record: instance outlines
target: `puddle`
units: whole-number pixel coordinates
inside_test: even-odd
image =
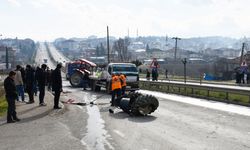
[[[81,141],[83,145],[88,146],[86,147],[90,150],[95,149],[101,150],[105,150],[105,147],[108,147],[108,149],[114,149],[114,147],[105,139],[109,136],[107,132],[104,128],[105,127],[104,123],[105,123],[101,116],[99,109],[96,105],[88,105],[86,106],[88,115],[89,116],[87,122],[87,132],[85,136],[83,137]],[[89,103],[91,101],[95,100],[97,97],[97,95],[93,95],[91,96],[88,94],[84,94],[84,98],[85,102]]]

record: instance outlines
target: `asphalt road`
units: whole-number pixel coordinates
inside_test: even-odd
[[[35,58],[36,64],[37,65],[41,65],[45,63],[46,64],[51,68],[53,69],[55,68],[55,64],[53,64],[53,62],[49,59],[49,55],[46,49],[46,47],[44,43],[40,42],[38,48],[37,53]],[[47,59],[47,63],[44,62],[44,59]]]
[[[71,61],[69,59],[65,57],[62,53],[58,51],[52,43],[48,43],[49,49],[53,58],[58,62],[62,63],[63,66],[65,66],[65,63]]]
[[[107,149],[113,149],[126,150],[130,149],[143,150],[158,150],[172,149],[176,150],[180,149],[217,149],[222,150],[235,149],[245,150],[250,149],[250,116],[240,115],[224,111],[217,110],[169,100],[167,95],[163,98],[159,98],[160,106],[153,114],[145,117],[132,117],[118,109],[116,109],[114,114],[110,114],[108,111],[110,103],[110,95],[101,92],[97,93],[89,91],[83,91],[79,88],[72,89],[66,80],[64,83],[64,91],[68,91],[61,96],[63,100],[73,99],[78,102],[86,103],[86,106],[81,106],[70,104],[65,105],[67,112],[62,115],[59,121],[66,126],[73,137],[77,137],[85,149],[96,149],[100,150]],[[94,105],[89,104],[94,101]],[[179,96],[180,99],[184,97]]]
[[[118,109],[116,109],[114,114],[108,113],[110,97],[111,96],[104,93],[97,93],[89,91],[82,91],[82,89],[74,89],[67,87],[64,89],[71,92],[64,95],[64,99],[72,98],[77,101],[87,102],[87,106],[80,106],[69,104],[66,106],[68,109],[67,115],[72,115],[71,118],[63,118],[69,128],[83,132],[81,140],[88,149],[125,149],[147,150],[155,149],[159,150],[172,149],[220,149],[218,150],[238,149],[245,150],[250,149],[250,117],[212,109],[205,108],[168,100],[168,98],[160,99],[160,107],[151,115],[143,117],[132,117]],[[77,115],[87,116],[79,122],[86,122],[86,128],[79,127],[77,130],[74,126],[80,121],[65,121],[69,119],[74,120],[73,113],[77,110]],[[95,100],[95,105],[88,104],[89,102]]]

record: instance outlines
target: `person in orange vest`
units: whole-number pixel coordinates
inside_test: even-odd
[[[121,87],[122,85],[121,92],[122,97],[125,93],[126,87],[126,75],[122,74],[120,74],[120,77],[119,75],[121,82]]]
[[[119,106],[121,94],[121,81],[118,75],[114,74],[112,74],[111,87],[112,93],[111,106]],[[116,95],[116,100],[115,98]]]

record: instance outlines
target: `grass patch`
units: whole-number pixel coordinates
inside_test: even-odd
[[[229,99],[230,101],[239,102],[246,104],[250,103],[249,102],[249,97],[244,95],[233,94],[229,94]]]
[[[3,86],[0,86],[0,116],[2,116],[6,113],[7,109],[7,102],[4,95],[5,95],[4,92]]]
[[[7,110],[7,101],[6,101],[4,96],[1,96],[0,99],[0,116],[4,116],[2,115],[6,114]]]

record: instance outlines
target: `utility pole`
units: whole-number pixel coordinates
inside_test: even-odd
[[[240,62],[240,66],[242,63],[243,59],[243,55],[246,43],[243,42],[242,44],[242,48]]]
[[[108,54],[107,52],[108,63],[110,63],[110,55],[109,57],[110,52],[109,39],[109,27],[107,25],[107,48]]]
[[[8,51],[8,47],[7,46],[5,47],[6,51],[6,69],[9,69],[9,59],[7,58],[9,58],[8,54],[9,56]]]
[[[176,62],[176,58],[177,48],[177,41],[180,40],[181,40],[181,38],[175,37],[171,38],[175,40],[175,51],[174,56]]]
[[[186,65],[187,61],[185,57],[183,61],[182,59],[182,63],[184,64],[184,83],[186,83]]]

